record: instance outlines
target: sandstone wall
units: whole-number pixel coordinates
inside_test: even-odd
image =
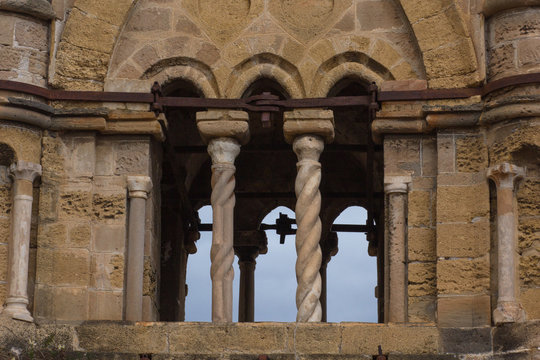
[[[159,185],[159,173],[153,168],[155,161],[152,140],[147,137],[117,137],[97,136],[93,133],[63,133],[49,131],[43,137],[43,172],[40,196],[36,294],[42,300],[35,306],[35,317],[45,319],[72,320],[93,319],[123,319],[124,283],[128,204],[126,181],[126,175],[148,175]],[[157,272],[159,268],[159,236],[156,232],[155,219],[159,214],[151,197],[148,202],[145,256],[145,309],[144,318],[150,320],[157,319]]]

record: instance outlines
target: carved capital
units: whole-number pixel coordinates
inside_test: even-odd
[[[147,199],[148,195],[151,191],[152,187],[152,182],[149,176],[128,176],[127,182],[128,184],[128,189],[129,193],[128,194],[130,198],[140,198]]]
[[[209,110],[211,111],[197,112],[196,116],[197,126],[202,139],[207,143],[216,138],[223,138],[223,137],[236,139],[239,144],[246,144],[249,140],[250,135],[249,130],[249,117],[248,113],[243,111],[223,110]]]
[[[521,167],[505,162],[501,164],[494,166],[488,169],[487,176],[496,183],[497,188],[514,188],[515,184],[522,179],[525,175],[525,168]]]
[[[208,152],[211,157],[213,165],[224,164],[228,164],[233,165],[236,158],[240,152],[240,144],[235,138],[231,137],[218,137],[210,140],[208,146]]]
[[[303,109],[286,112],[284,114],[284,124],[283,128],[285,139],[288,143],[293,143],[296,137],[306,134],[316,135],[322,138],[327,143],[331,143],[334,138],[334,118],[332,110],[308,109]]]
[[[300,135],[295,138],[293,144],[293,150],[297,156],[300,162],[303,161],[313,161],[318,162],[320,155],[324,148],[324,143],[323,138],[317,135],[308,134],[306,135]]]
[[[11,165],[9,169],[9,174],[15,181],[20,180],[26,180],[32,182],[40,175],[41,177],[42,169],[41,165],[29,162],[23,161],[21,160]]]
[[[384,191],[386,194],[403,193],[407,193],[409,185],[412,181],[412,178],[409,176],[388,176],[384,178]]]

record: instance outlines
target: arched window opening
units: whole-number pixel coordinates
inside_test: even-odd
[[[210,274],[210,268],[211,264],[210,257],[210,251],[212,243],[212,231],[201,231],[200,238],[196,243],[197,247],[197,253],[190,255],[187,265],[186,280],[186,301],[185,308],[186,310],[185,321],[200,321],[207,322],[211,321],[212,307],[212,286]],[[199,209],[198,213],[202,224],[212,224],[212,208],[209,204]],[[239,274],[238,259],[235,255],[235,260],[233,263],[235,277],[233,284],[233,300],[235,304],[239,288]],[[238,306],[233,306],[233,320],[238,321]]]
[[[294,235],[288,236],[284,238],[284,243],[280,244],[280,235],[274,230],[266,230],[268,242],[268,252],[264,256],[260,256],[257,261],[255,289],[255,321],[274,321],[291,322],[296,320],[296,311],[295,296],[296,290],[295,267],[296,260],[295,241]],[[263,224],[275,224],[281,213],[284,214],[290,218],[294,219],[295,215],[292,210],[284,206],[280,206],[268,213],[263,220]],[[294,230],[295,225],[291,226]]]
[[[374,294],[377,283],[377,259],[368,255],[368,244],[365,234],[360,232],[349,232],[339,231],[339,227],[335,226],[337,230],[337,253],[328,261],[326,278],[327,322],[355,321],[368,322],[377,322],[377,301]],[[366,225],[367,213],[364,208],[357,206],[351,206],[344,210],[336,219],[334,225],[346,224],[351,225]]]

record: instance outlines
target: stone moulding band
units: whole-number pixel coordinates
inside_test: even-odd
[[[43,88],[33,85],[7,80],[0,80],[0,90],[13,91],[19,92],[40,97],[50,101],[72,101],[142,103],[149,103],[152,109],[161,113],[163,107],[222,109],[240,109],[256,112],[277,112],[284,109],[316,108],[355,107],[370,106],[374,100],[372,95],[340,97],[314,98],[280,100],[271,95],[259,95],[244,99],[212,99],[181,97],[162,97],[159,84],[155,84],[152,88],[152,92],[144,93],[84,91],[69,91]],[[377,93],[376,102],[428,100],[461,99],[473,96],[484,96],[495,91],[512,86],[540,83],[540,73],[530,73],[507,77],[488,83],[483,86],[474,88],[436,89],[385,91],[381,91],[375,88],[370,90]],[[41,112],[47,112],[44,108]]]

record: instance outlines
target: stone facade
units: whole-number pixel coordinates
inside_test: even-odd
[[[312,1],[290,0],[0,0],[0,279],[1,328],[0,349],[27,351],[26,341],[43,348],[43,353],[104,358],[136,358],[141,354],[154,354],[154,359],[199,358],[247,359],[263,354],[282,359],[372,358],[379,344],[390,358],[537,359],[540,355],[540,83],[505,84],[514,75],[540,74],[540,2],[536,0],[322,0]],[[244,265],[243,321],[252,321],[254,259],[267,248],[259,227],[265,215],[279,204],[297,209],[297,323],[231,324],[231,258],[241,253]],[[302,324],[325,320],[326,265],[335,254],[337,241],[329,228],[343,209],[354,205],[370,208],[369,252],[378,261],[379,324]],[[149,106],[153,98],[115,101],[110,92],[148,93],[157,80],[164,96],[221,99],[249,98],[267,91],[282,99],[368,95],[371,82],[383,93],[395,91],[425,93],[435,89],[445,96],[379,101],[380,108],[370,124],[368,108],[283,109],[273,114],[223,109],[167,107],[160,115]],[[210,203],[214,209],[212,259],[213,319],[217,324],[184,323],[187,262],[199,236],[195,210]],[[76,96],[47,97],[44,90],[95,91],[97,95],[80,101]],[[448,90],[479,87],[490,90],[456,100]]]

